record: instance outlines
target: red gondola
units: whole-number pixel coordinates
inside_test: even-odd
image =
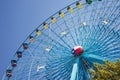
[[[17,61],[15,60],[11,60],[11,65],[12,67],[16,67],[17,65]]]
[[[28,49],[28,44],[27,43],[23,43],[23,49],[26,50]]]
[[[17,52],[17,57],[20,58],[22,58],[22,52],[20,51]]]
[[[7,77],[11,77],[12,75],[12,70],[8,69],[7,71],[6,69],[6,75]]]

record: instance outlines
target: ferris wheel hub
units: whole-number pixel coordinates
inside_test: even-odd
[[[83,48],[80,46],[75,46],[72,51],[72,53],[74,56],[78,56],[82,54],[83,52]]]

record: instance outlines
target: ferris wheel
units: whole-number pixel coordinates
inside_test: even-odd
[[[12,59],[10,64],[6,70],[6,71],[2,79],[3,80],[88,80],[91,76],[88,71],[88,69],[92,69],[94,66],[92,65],[96,62],[97,62],[102,64],[104,60],[107,60],[114,61],[118,58],[120,58],[120,21],[120,0],[80,0],[82,1],[77,1],[60,10],[51,16],[47,19],[32,32],[22,44],[16,52]]]

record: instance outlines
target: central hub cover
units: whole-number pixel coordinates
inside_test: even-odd
[[[83,48],[81,46],[77,46],[73,48],[72,53],[74,56],[77,56],[82,54],[83,52]]]

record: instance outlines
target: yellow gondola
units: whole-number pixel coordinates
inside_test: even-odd
[[[43,25],[44,29],[48,29],[48,24],[47,23],[43,23]]]
[[[36,32],[37,36],[41,35],[43,33],[38,29],[36,29]]]
[[[78,2],[76,3],[78,4],[76,4],[79,9],[82,8],[82,4]]]
[[[68,7],[67,9],[71,14],[73,12],[73,8],[72,7]]]
[[[56,18],[54,17],[52,17],[51,20],[52,23],[56,23]]]
[[[62,12],[59,12],[60,19],[61,18],[62,18],[66,15]]]

